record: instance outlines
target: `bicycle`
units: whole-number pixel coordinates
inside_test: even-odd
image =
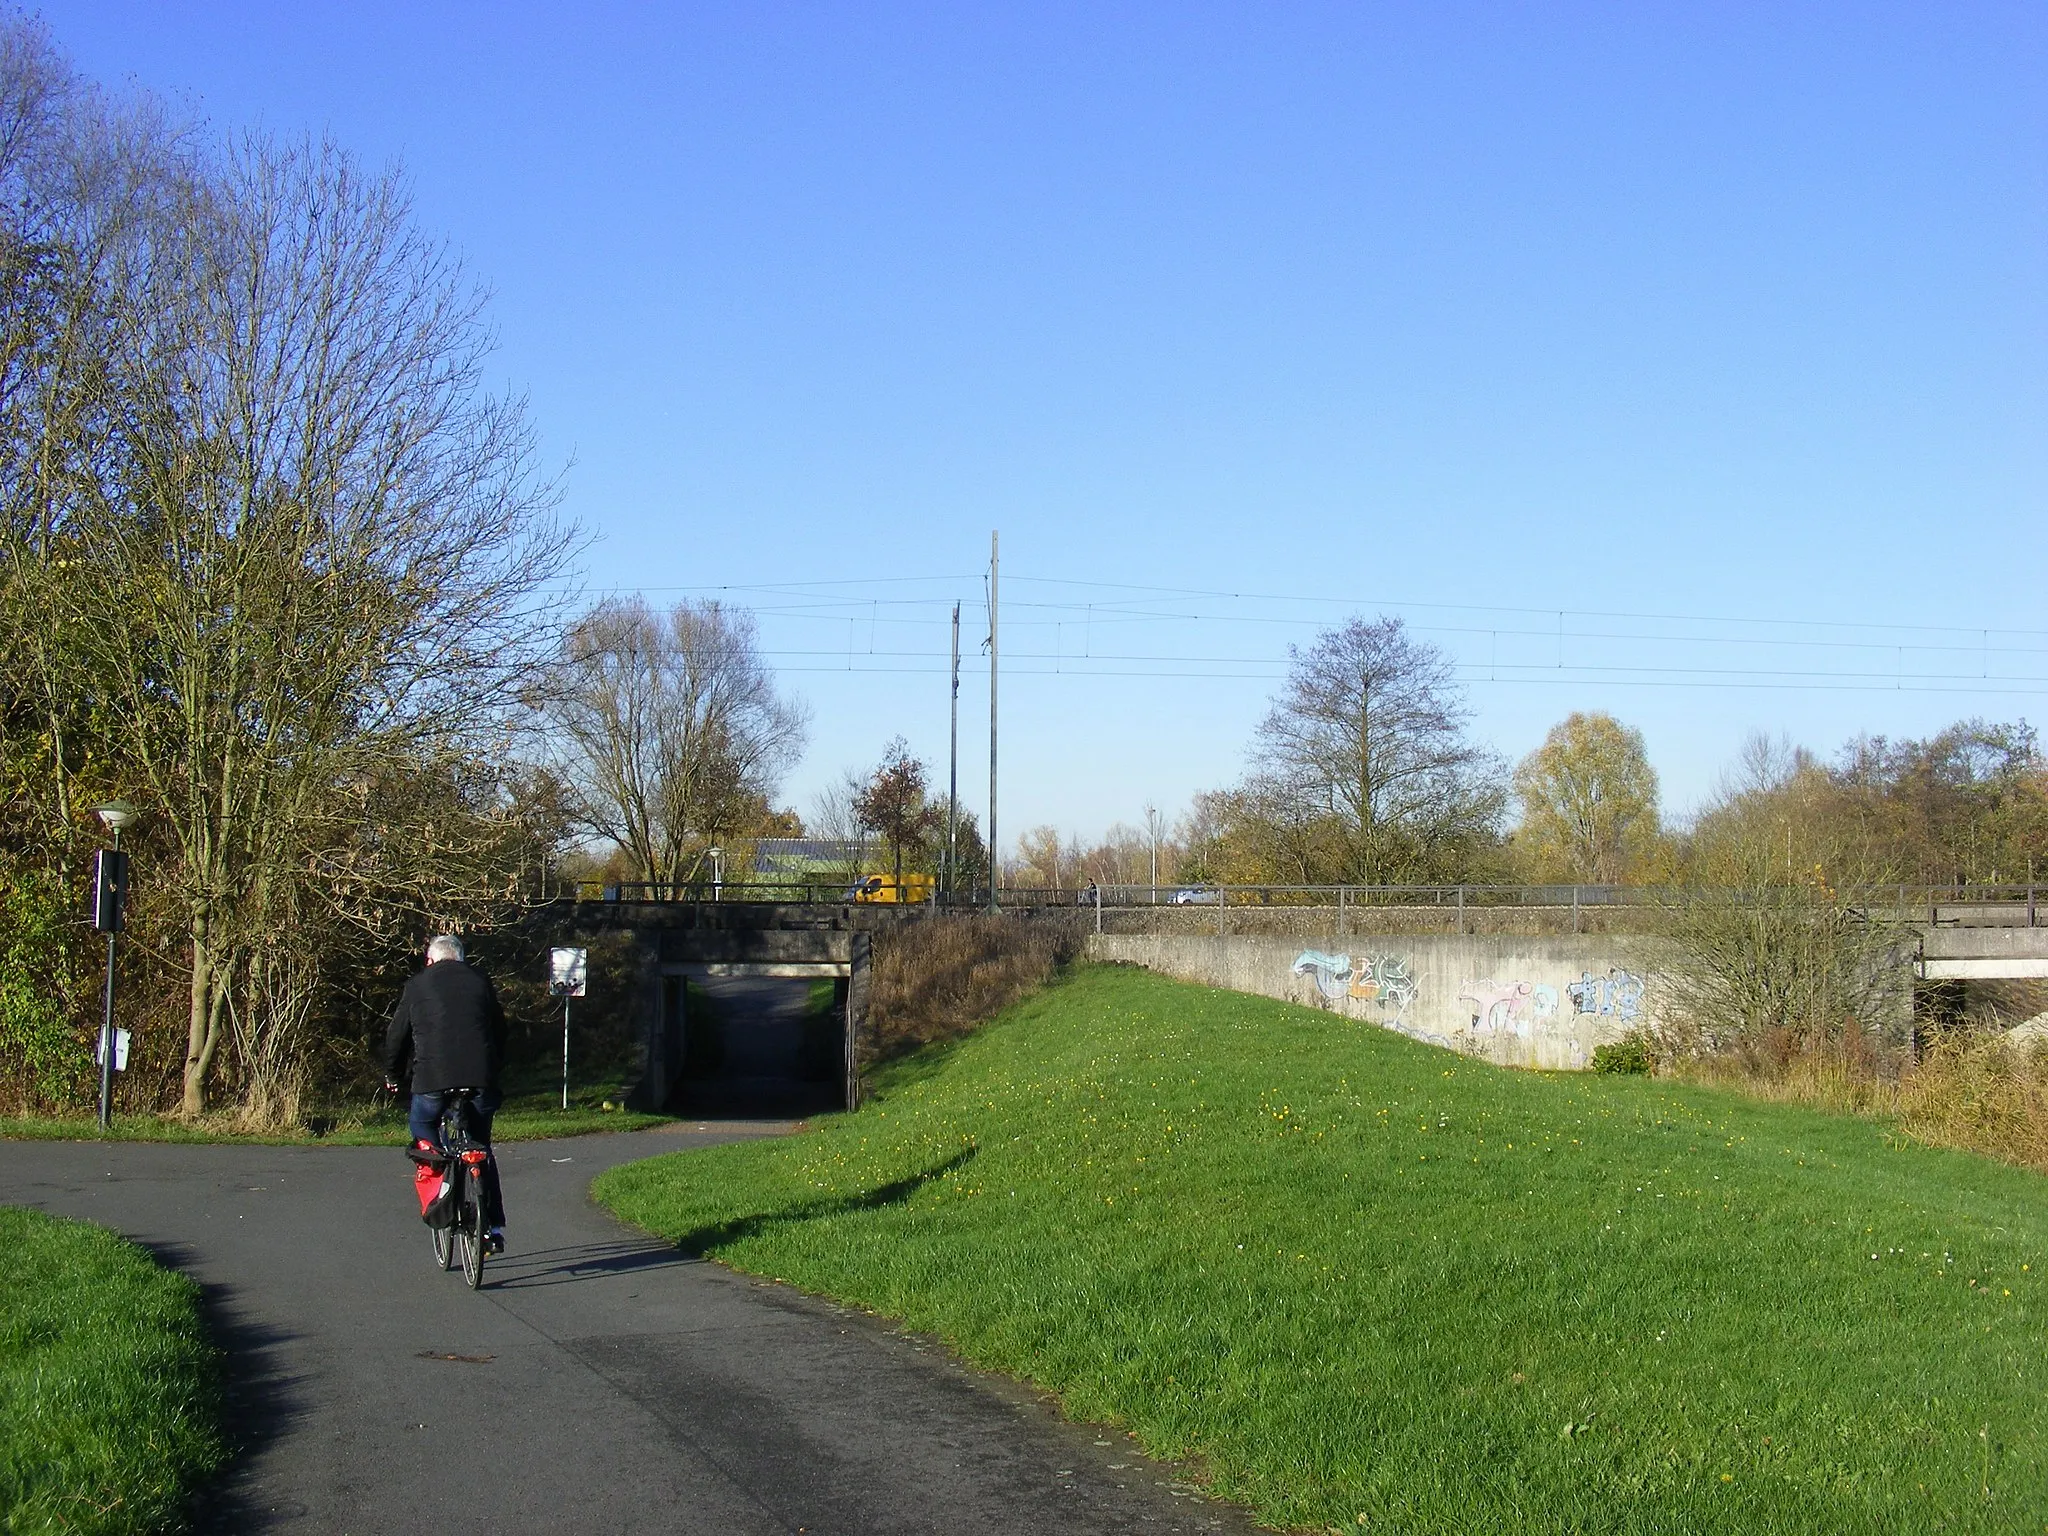
[[[437,1128],[438,1154],[448,1165],[455,1182],[455,1215],[451,1224],[430,1229],[436,1265],[445,1272],[452,1269],[459,1253],[466,1283],[473,1290],[479,1289],[489,1244],[488,1205],[485,1182],[491,1158],[490,1148],[476,1142],[471,1133],[473,1102],[481,1090],[461,1087],[447,1091]]]

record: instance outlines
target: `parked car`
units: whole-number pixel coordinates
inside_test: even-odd
[[[1213,888],[1199,887],[1190,887],[1177,890],[1170,900],[1173,905],[1219,904],[1221,900],[1221,892]]]

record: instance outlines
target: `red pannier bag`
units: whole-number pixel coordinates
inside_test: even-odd
[[[445,1228],[453,1224],[456,1214],[456,1184],[453,1158],[435,1148],[432,1143],[421,1140],[408,1149],[408,1156],[415,1165],[414,1174],[415,1192],[419,1201],[422,1220],[431,1228]]]

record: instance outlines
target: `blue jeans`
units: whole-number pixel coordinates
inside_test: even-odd
[[[444,1104],[449,1096],[445,1093],[415,1093],[410,1097],[409,1130],[413,1142],[426,1141],[440,1146],[439,1124]],[[491,1123],[496,1109],[502,1104],[503,1096],[499,1090],[487,1090],[477,1095],[473,1103],[470,1132],[476,1141],[486,1147],[490,1146]],[[488,1225],[494,1227],[505,1226],[505,1217],[497,1165],[494,1156],[485,1165],[484,1190]]]
[[[424,1140],[438,1144],[440,1116],[448,1093],[415,1093],[411,1096],[409,1119],[410,1135],[415,1142]],[[481,1145],[490,1146],[491,1121],[497,1108],[502,1104],[503,1096],[499,1090],[485,1090],[474,1099],[473,1132]]]

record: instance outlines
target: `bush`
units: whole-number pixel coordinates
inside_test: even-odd
[[[9,1078],[5,1088],[22,1110],[61,1108],[77,1101],[95,1075],[91,1046],[68,1016],[65,980],[68,975],[67,930],[73,927],[55,879],[40,873],[24,873],[9,881],[0,901],[0,1059]]]
[[[869,1004],[871,1058],[887,1059],[928,1044],[964,1036],[1008,1006],[1047,985],[1079,951],[1079,933],[1057,922],[997,916],[946,916],[897,926],[875,934],[871,964]]]
[[[1593,1053],[1591,1067],[1595,1073],[1650,1075],[1655,1069],[1655,1055],[1650,1038],[1643,1031],[1630,1031],[1618,1042],[1597,1047]]]
[[[1672,945],[1664,970],[1672,1008],[1665,1021],[1666,1043],[1680,1054],[1737,1054],[1753,1069],[1849,1048],[1900,1050],[1909,1031],[1910,1008],[1904,960],[1910,937],[1896,915],[1834,888],[1817,869],[1803,877],[1783,878],[1760,857],[1736,864],[1724,884],[1681,892],[1663,914]]]

